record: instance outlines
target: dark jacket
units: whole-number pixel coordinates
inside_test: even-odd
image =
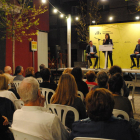
[[[105,45],[112,44],[113,46],[113,42],[112,39],[108,39],[110,40],[106,40],[105,44],[103,41],[103,45]],[[107,51],[110,53],[112,53],[112,51]],[[104,52],[104,51],[103,50],[103,52]]]
[[[96,121],[91,121],[89,118],[81,121],[74,122],[72,126],[72,131],[70,135],[70,139],[68,140],[72,140],[76,137],[87,137],[102,138],[118,140],[137,140],[139,139],[137,134],[133,128],[132,130],[132,128],[128,121],[124,120],[120,120],[114,117],[111,117],[110,120],[106,121],[100,121],[94,122]]]
[[[87,45],[86,49],[86,53],[90,54],[90,45]],[[96,55],[97,51],[96,46],[93,45],[93,50],[95,53]]]
[[[137,44],[135,49],[134,52],[135,54],[135,52],[139,52],[140,54],[140,45],[138,44]]]

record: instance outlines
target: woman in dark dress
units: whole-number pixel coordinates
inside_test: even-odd
[[[63,74],[60,78],[57,89],[56,89],[55,93],[52,98],[51,101],[52,104],[58,104],[70,106],[74,107],[79,113],[79,119],[87,118],[86,117],[86,112],[85,107],[80,97],[78,97],[78,93],[77,86],[76,82],[73,76],[74,75],[68,74]],[[66,118],[66,126],[71,129],[72,128],[72,124],[74,121],[74,116],[72,112],[68,112]]]
[[[103,42],[103,45],[110,45],[108,44],[112,45],[111,44],[113,45],[112,39],[110,39],[110,35],[107,33],[106,32],[105,38]],[[110,62],[112,67],[113,65],[112,52],[113,51],[108,51],[108,54],[107,59],[109,55]],[[108,59],[107,61],[107,68],[108,66]],[[104,51],[103,53],[105,53]]]

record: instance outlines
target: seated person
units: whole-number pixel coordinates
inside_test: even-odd
[[[8,91],[10,83],[9,85],[9,79],[6,75],[2,74],[0,76],[0,97],[4,97],[9,99],[10,100],[14,103],[14,100],[18,99],[17,98],[13,92],[12,91]]]
[[[131,67],[132,68],[136,66],[134,59],[135,56],[137,60],[137,66],[139,69],[139,65],[140,51],[140,39],[138,39],[138,45],[137,43],[136,47],[134,51],[134,54],[131,54],[130,57],[133,64]]]
[[[17,80],[22,81],[24,78],[23,74],[24,70],[22,66],[17,66],[15,72],[15,76],[14,81],[19,81]]]
[[[14,78],[15,77],[10,74],[12,74],[12,70],[10,66],[6,66],[4,69],[4,73],[5,71],[4,75],[6,75],[9,79],[9,83],[12,83]]]
[[[97,77],[97,81],[98,85],[93,87],[93,90],[97,88],[104,88],[108,89],[108,85],[107,87],[108,81],[108,76],[106,72],[104,71],[100,71],[99,73],[98,71]]]
[[[87,96],[85,95],[89,92],[87,84],[81,79],[83,79],[83,75],[82,70],[80,67],[77,67],[73,68],[73,69],[71,73],[75,78],[77,84],[78,90],[79,91],[81,91],[84,95],[85,98]]]
[[[3,140],[14,140],[14,138],[12,134],[11,132],[10,134],[8,127],[10,126],[8,121],[7,117],[3,116],[0,114],[0,139]]]
[[[97,53],[96,46],[95,47],[90,39],[89,44],[86,48],[87,58],[90,62],[90,66],[92,66],[92,64],[91,57],[95,57],[96,59],[93,69],[94,67],[94,70],[98,62],[98,56],[95,54]]]
[[[71,75],[72,69],[68,68],[64,70],[63,73],[63,74],[70,73]]]
[[[30,76],[34,77],[34,68],[32,67],[27,67],[25,71],[25,77],[30,77]]]
[[[70,106],[74,107],[79,113],[79,119],[83,119],[86,118],[86,112],[85,107],[80,97],[78,97],[78,94],[77,85],[74,78],[71,74],[63,74],[60,78],[59,80],[58,87],[57,86],[56,92],[53,96],[51,100],[51,103],[54,104],[58,104]],[[74,121],[74,117],[72,112],[68,112],[68,113],[66,117],[66,126],[71,129],[72,125],[72,124]]]
[[[112,94],[109,90],[102,88],[89,92],[86,97],[86,107],[89,118],[75,122],[73,123],[72,127],[72,131],[69,140],[73,140],[76,137],[86,137],[101,138],[105,139],[124,140],[137,140],[139,139],[137,135],[136,136],[134,132],[131,127],[131,126],[128,121],[121,119],[116,118],[112,116],[112,114],[114,106],[114,99]]]
[[[117,73],[121,74],[123,77],[123,74],[122,69],[118,66],[115,65],[113,66],[109,69],[109,72],[110,76],[111,76]],[[128,97],[129,95],[129,89],[128,89],[124,80],[123,78],[123,88],[122,86],[123,95],[124,97]]]
[[[57,85],[55,84],[50,83],[51,72],[50,69],[46,68],[44,68],[41,72],[41,76],[43,80],[43,81],[44,82],[40,83],[40,87],[44,88],[48,88],[54,90],[55,91],[57,87]]]
[[[94,71],[89,71],[86,73],[86,76],[87,80],[86,82],[87,86],[88,84],[97,86],[98,85],[95,81],[96,76]]]
[[[118,73],[117,73],[110,77],[108,84],[109,82],[109,89],[113,94],[115,102],[114,110],[115,109],[122,110],[126,112],[129,116],[131,118],[133,118],[133,113],[131,104],[128,98],[121,96],[121,89],[123,86],[123,77]]]
[[[35,73],[35,78],[42,78],[41,75],[41,71],[46,68],[45,64],[41,64],[39,67],[40,69],[41,70]],[[54,79],[53,73],[52,75],[51,73],[50,82],[50,83],[55,84]]]
[[[31,77],[27,77],[29,78],[25,78],[20,84],[18,88],[18,92],[20,96],[24,103],[24,105],[22,108],[15,111],[13,119],[12,128],[20,131],[26,133],[40,137],[47,140],[67,140],[69,136],[69,135],[65,128],[58,117],[54,114],[52,114],[46,111],[47,110],[43,107],[40,107],[44,105],[44,99],[41,95],[39,89],[39,85],[38,81],[35,78]]]

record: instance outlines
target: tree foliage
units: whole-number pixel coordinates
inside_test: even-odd
[[[28,40],[32,40],[33,39],[29,38],[30,36],[38,34],[37,33],[37,31],[32,33],[29,33],[28,30],[33,27],[39,25],[39,18],[35,17],[46,12],[47,10],[47,6],[40,5],[39,7],[34,6],[36,5],[31,6],[29,5],[33,2],[30,0],[18,0],[18,3],[17,0],[0,0],[0,27],[1,31],[5,34],[7,38],[12,39],[14,35],[14,39],[19,41],[22,42],[22,37],[24,36],[28,38]],[[4,32],[3,28],[7,28],[6,29]]]
[[[97,24],[99,23],[101,19],[101,15],[99,11],[100,10],[99,8],[99,4],[98,2],[96,3],[92,1],[91,1],[89,5],[87,6],[88,5],[81,0],[79,0],[79,21],[77,21],[76,26],[77,26],[76,29],[78,37],[79,42],[87,42],[88,44],[89,38],[89,27],[92,23],[92,21],[93,19],[96,23]]]

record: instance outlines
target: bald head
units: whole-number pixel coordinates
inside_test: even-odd
[[[7,73],[11,74],[12,72],[12,70],[10,66],[6,66],[4,69],[4,72]]]

